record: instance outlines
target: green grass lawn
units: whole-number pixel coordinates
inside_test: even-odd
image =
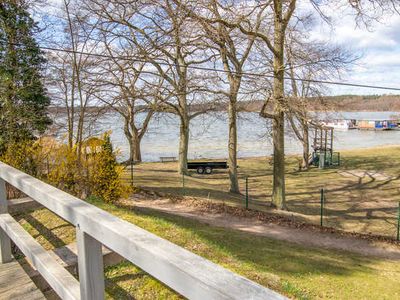
[[[263,285],[296,299],[400,299],[400,262],[363,257],[351,253],[303,247],[293,244],[231,230],[209,226],[195,221],[154,212],[136,211],[107,204],[92,198],[89,202],[123,219],[139,226],[210,260]],[[175,293],[129,263],[122,263],[105,270],[107,280],[106,284],[107,298],[114,299],[171,299],[180,298]],[[74,228],[47,210],[43,209],[38,211],[17,215],[19,221],[47,250],[73,242],[75,238]]]
[[[288,208],[299,220],[319,224],[320,212],[320,188],[326,189],[325,219],[325,225],[348,231],[353,231],[395,237],[397,224],[397,211],[400,198],[400,146],[385,147],[345,151],[341,153],[342,163],[340,167],[321,170],[314,167],[307,171],[298,171],[298,158],[294,156],[287,157],[286,187]],[[218,171],[209,176],[199,175],[192,172],[190,177],[185,177],[185,188],[182,188],[182,177],[177,172],[177,163],[144,163],[134,167],[134,185],[147,189],[172,194],[208,198],[215,201],[221,201],[235,205],[244,206],[244,196],[228,193],[229,187],[228,175],[226,171]],[[272,184],[272,167],[269,163],[267,158],[250,158],[239,160],[239,181],[242,194],[245,194],[245,177],[249,176],[250,207],[259,210],[271,211],[269,206]],[[125,178],[129,181],[129,171]]]

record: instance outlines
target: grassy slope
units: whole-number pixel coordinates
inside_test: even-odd
[[[165,215],[158,213],[141,213],[108,205],[94,199],[92,203],[109,212],[184,247],[189,250],[264,285],[298,299],[400,299],[400,262],[395,262],[363,257],[349,253],[301,247],[290,243],[282,242],[225,229],[212,227],[190,220]],[[108,298],[129,299],[129,296],[140,299],[170,299],[179,298],[176,294],[129,263],[123,263],[106,270]],[[60,246],[74,241],[74,228],[44,209],[19,216],[20,223],[48,249]],[[50,230],[43,230],[44,225]]]
[[[286,190],[289,211],[297,213],[300,219],[308,222],[319,223],[320,206],[319,193],[321,188],[326,188],[326,225],[335,227],[339,229],[384,235],[394,237],[396,233],[397,209],[399,199],[400,147],[382,147],[377,148],[346,151],[342,152],[342,165],[338,168],[321,170],[314,168],[305,172],[298,172],[298,160],[293,156],[287,158]],[[219,201],[230,202],[236,205],[244,205],[244,196],[229,194],[228,189],[228,176],[226,172],[222,171],[209,176],[193,175],[185,178],[185,190],[182,189],[182,178],[176,173],[176,163],[146,163],[135,167],[135,184],[145,188],[168,193],[204,197]],[[269,210],[269,202],[272,184],[272,168],[266,158],[252,158],[239,160],[239,173],[241,190],[244,195],[245,176],[249,176],[250,207],[261,210]],[[361,174],[366,170],[383,174],[370,176]]]

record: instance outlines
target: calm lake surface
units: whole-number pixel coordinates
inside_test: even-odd
[[[227,148],[227,142],[228,130],[226,114],[220,113],[216,114],[201,116],[192,120],[190,130],[189,159],[204,158],[224,158],[228,157]],[[142,141],[142,156],[144,161],[159,161],[159,156],[178,156],[179,132],[179,120],[175,115],[157,115],[151,122],[148,131]],[[257,113],[241,113],[238,122],[238,157],[245,157],[264,156],[272,154],[272,147],[270,135],[270,122],[259,117]],[[334,130],[334,151],[385,145],[395,145],[400,144],[400,131],[373,131],[351,130],[344,131]],[[112,130],[111,138],[115,146],[120,149],[121,155],[120,159],[126,159],[128,154],[128,144],[122,130],[122,119],[118,114],[108,113],[97,126],[97,131]],[[339,113],[330,113],[329,117],[337,119],[389,119],[394,116],[399,116],[400,112],[343,112]],[[286,137],[286,154],[301,154],[301,145],[289,131]]]

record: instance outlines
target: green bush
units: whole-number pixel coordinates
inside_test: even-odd
[[[100,152],[96,154],[97,158],[97,162],[96,169],[93,176],[93,185],[94,187],[93,194],[104,199],[104,201],[111,203],[116,201],[120,198],[125,195],[127,191],[127,187],[121,184],[121,177],[123,169],[118,165],[114,151],[111,143],[109,134],[105,134],[103,140],[102,148]]]

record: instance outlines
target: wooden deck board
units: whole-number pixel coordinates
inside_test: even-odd
[[[25,272],[18,262],[14,261],[12,262],[0,265],[0,299],[3,300],[9,299],[24,300],[39,300],[46,299],[42,292],[40,291]]]

